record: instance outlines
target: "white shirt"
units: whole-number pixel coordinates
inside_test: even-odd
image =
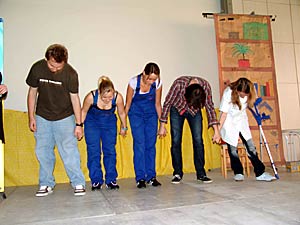
[[[242,135],[245,139],[247,141],[252,138],[251,133],[249,126],[246,110],[248,106],[247,101],[247,95],[243,98],[239,97],[240,102],[242,107],[240,111],[238,107],[239,106],[232,104],[231,99],[232,90],[228,86],[224,91],[220,105],[220,111],[228,114],[223,125],[220,132],[221,134],[222,139],[227,143],[231,145],[236,146],[238,145],[239,133],[241,132]]]
[[[133,97],[135,94],[135,93],[137,85],[137,76],[132,77],[129,81],[129,85],[134,91]],[[160,80],[159,82],[158,78],[155,82],[156,87],[156,91],[158,89],[162,86],[162,81]],[[142,92],[140,89],[140,94],[145,94],[149,92],[150,90],[147,92]]]

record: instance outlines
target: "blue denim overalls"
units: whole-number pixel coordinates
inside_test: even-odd
[[[116,102],[117,94],[112,101],[112,108],[108,110],[99,109],[97,105],[98,97],[98,90],[95,91],[95,97],[92,91],[94,99],[93,104],[88,111],[84,123],[84,128],[85,138],[87,146],[88,160],[87,164],[89,171],[89,176],[91,180],[92,184],[97,183],[103,184],[103,175],[101,165],[101,147],[102,145],[103,159],[105,170],[105,183],[108,184],[113,181],[116,181],[117,176],[116,165],[116,151],[115,147],[116,143],[117,127],[117,118],[115,114]]]
[[[155,105],[156,89],[156,85],[154,82],[151,86],[149,92],[144,94],[140,94],[140,89],[141,75],[138,75],[137,80],[137,85],[134,96],[132,100],[131,106],[128,114],[133,138],[134,160],[134,166],[136,178],[136,181],[142,180],[149,181],[151,178],[156,177],[155,161],[156,159],[156,149],[155,147],[157,135],[158,122],[158,118]]]

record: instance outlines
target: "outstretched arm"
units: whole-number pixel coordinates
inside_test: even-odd
[[[125,112],[126,116],[127,116],[131,105],[134,92],[134,91],[130,86],[129,84],[127,88],[126,99]]]
[[[89,109],[93,102],[93,98],[92,93],[90,93],[85,96],[81,111],[82,124],[83,123],[84,123],[87,113]]]
[[[121,120],[120,135],[125,136],[127,132],[127,125],[125,109],[124,104],[123,96],[119,93],[118,94],[116,101],[118,116],[119,114],[119,119]]]
[[[28,113],[29,127],[32,132],[35,132],[36,130],[36,124],[35,115],[36,100],[37,94],[37,88],[29,87],[28,91],[27,102]]]
[[[221,127],[222,128],[225,121],[227,117],[227,113],[223,112],[221,112],[220,119],[220,123],[219,128],[221,131]]]
[[[158,117],[159,118],[161,117],[162,109],[161,101],[162,91],[162,86],[160,86],[156,91],[156,97],[155,102],[156,100],[155,105]]]
[[[221,137],[218,125],[216,124],[212,125],[212,126],[214,130],[214,134],[212,139],[213,143],[220,143],[221,141]]]
[[[70,93],[70,96],[73,108],[75,119],[76,124],[80,124],[82,123],[81,116],[81,106],[79,97],[78,93],[74,94],[75,93]],[[74,134],[78,140],[81,140],[83,136],[83,128],[82,126],[78,126],[76,125],[75,127]]]

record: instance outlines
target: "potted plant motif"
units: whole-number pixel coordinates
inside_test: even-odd
[[[246,59],[245,56],[247,54],[252,53],[252,51],[249,46],[242,44],[235,43],[232,48],[233,50],[232,56],[237,56],[242,55],[242,59],[239,59],[238,62],[238,66],[241,67],[248,68],[250,67],[250,63],[249,59]]]

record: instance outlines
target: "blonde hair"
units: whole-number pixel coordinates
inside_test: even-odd
[[[243,92],[247,94],[248,94],[247,103],[250,108],[252,108],[256,97],[254,86],[252,82],[246,78],[242,77],[237,80],[238,81],[233,82],[229,85],[232,91],[231,98],[232,103],[237,105],[241,111],[241,104],[239,98],[238,92]]]
[[[101,76],[98,80],[98,86],[99,94],[102,95],[106,93],[113,92],[115,92],[114,86],[111,80],[106,76]]]

